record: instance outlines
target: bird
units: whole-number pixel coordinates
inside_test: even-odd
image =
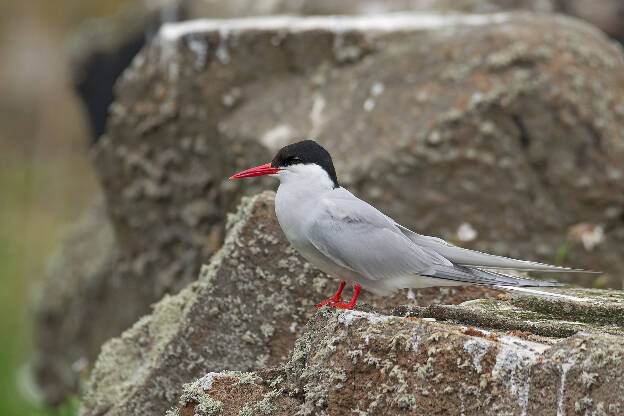
[[[270,163],[242,171],[229,178],[234,179],[267,175],[279,179],[280,183],[275,196],[275,213],[280,226],[291,245],[312,265],[331,276],[340,279],[339,289],[332,297],[316,305],[318,309],[324,305],[344,309],[353,309],[362,288],[379,295],[388,295],[398,289],[444,286],[479,285],[507,289],[526,287],[557,287],[565,284],[508,275],[491,269],[504,269],[526,271],[567,272],[584,272],[584,270],[498,256],[456,246],[440,238],[419,234],[407,228],[340,186],[331,156],[326,149],[313,140],[304,140],[281,147]],[[348,302],[343,300],[342,292],[348,282],[354,286],[353,296]]]

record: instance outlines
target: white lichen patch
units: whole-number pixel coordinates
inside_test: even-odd
[[[271,324],[265,323],[260,326],[260,329],[263,335],[267,338],[268,338],[272,337],[275,332],[275,329]]]
[[[279,16],[244,18],[223,20],[213,20],[207,19],[186,21],[174,23],[166,23],[160,27],[158,38],[161,42],[171,42],[193,33],[201,33],[217,31],[221,31],[223,38],[227,38],[228,34],[250,30],[300,32],[324,30],[340,33],[351,31],[368,31],[389,32],[411,30],[429,30],[460,25],[475,26],[502,23],[510,19],[511,15],[507,13],[483,14],[460,14],[410,13],[394,13],[377,16],[337,16],[309,17]]]
[[[201,399],[199,403],[195,407],[195,414],[199,416],[216,416],[221,415],[224,407],[222,402],[211,398],[206,396]]]
[[[230,62],[230,57],[228,49],[229,31],[227,27],[221,26],[219,29],[219,43],[215,54],[217,58],[222,64],[226,64]]]
[[[292,138],[296,133],[295,129],[291,125],[287,124],[278,124],[266,131],[260,135],[260,142],[266,146],[269,149],[276,151],[285,145],[289,143]]]
[[[326,99],[319,93],[314,94],[312,109],[309,116],[311,125],[310,134],[309,132],[311,138],[316,138],[321,132],[326,120],[323,114],[323,111],[326,105]]]
[[[189,49],[196,55],[196,59],[194,63],[195,69],[199,70],[203,69],[207,61],[209,46],[204,37],[202,36],[197,36],[197,34],[194,34],[188,37],[187,42]]]
[[[373,325],[376,325],[385,323],[391,318],[388,316],[370,313],[354,310],[345,310],[340,312],[338,316],[338,322],[348,327],[354,320],[359,319],[365,319]]]
[[[412,349],[415,353],[418,351],[421,340],[420,328],[416,327],[413,332],[411,337]]]
[[[200,388],[205,391],[208,391],[212,389],[212,385],[215,377],[223,374],[222,373],[216,372],[210,372],[204,376],[194,382],[190,385],[190,389],[195,390],[196,388]]]
[[[528,405],[530,384],[530,368],[531,364],[539,355],[537,352],[512,346],[503,343],[498,346],[495,365],[492,371],[492,378],[500,380],[512,396],[516,396],[518,405],[522,415],[526,415]]]
[[[474,227],[468,222],[464,222],[457,228],[456,235],[459,240],[463,242],[468,242],[472,241],[476,239],[478,235],[478,233]]]
[[[483,372],[481,362],[483,358],[488,351],[492,344],[492,342],[477,338],[473,338],[464,343],[464,350],[468,352],[472,358],[472,362],[475,368],[479,374]]]
[[[565,389],[567,378],[568,373],[571,368],[575,365],[576,361],[576,355],[571,355],[567,361],[561,364],[561,371],[560,386],[557,398],[557,416],[565,416],[566,414],[563,401],[565,393]]]

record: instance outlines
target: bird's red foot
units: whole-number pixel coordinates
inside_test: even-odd
[[[331,307],[331,304],[340,302],[342,299],[342,297],[341,296],[337,297],[334,296],[334,297],[328,299],[316,305],[316,308],[319,308],[325,305],[330,304]]]
[[[336,302],[340,302],[342,299],[341,294],[346,284],[346,282],[342,281],[336,293],[330,298],[325,301],[320,303],[316,305],[316,308],[319,308],[327,304],[335,303]]]
[[[341,309],[345,309],[349,310],[354,308],[355,304],[355,302],[343,303],[345,302],[336,302],[329,304],[329,307],[336,307]]]
[[[339,302],[334,302],[329,304],[329,307],[335,307],[343,309],[353,309],[355,305],[361,289],[360,285],[356,284],[354,287],[354,294],[352,298],[349,303]]]

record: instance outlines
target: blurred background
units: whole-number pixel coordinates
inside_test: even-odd
[[[104,130],[104,116],[116,73],[153,33],[159,21],[180,18],[176,10],[164,8],[157,1],[140,3],[150,10],[158,10],[159,18],[130,21],[129,28],[139,34],[130,38],[120,64],[113,55],[84,53],[85,49],[97,44],[96,51],[105,50],[106,39],[98,37],[118,26],[106,26],[107,32],[97,30],[101,18],[134,15],[137,3],[129,0],[28,0],[24,1],[0,0],[0,341],[0,415],[49,414],[74,414],[77,398],[65,398],[55,408],[44,405],[31,377],[32,329],[30,314],[32,299],[52,254],[58,250],[63,238],[81,213],[98,200],[100,193],[90,160],[90,145]],[[615,39],[621,39],[624,32],[624,8],[615,1],[536,1],[518,2],[530,10],[570,13],[592,22]],[[211,1],[195,1],[187,10],[187,16],[230,17],[251,14],[268,14],[275,10],[305,14],[323,14],[343,12],[329,2],[258,2],[248,9],[243,1],[222,3]],[[455,2],[459,11],[492,11],[516,7],[512,1],[472,2]],[[445,8],[454,9],[445,2],[396,2],[383,6],[393,11],[411,9],[425,10],[434,3],[445,3]],[[90,66],[104,67],[108,64],[114,68],[87,79],[79,72]],[[102,94],[89,110],[79,98],[79,94]],[[600,238],[602,230],[590,229],[588,238]],[[556,255],[565,258],[567,248],[564,244]],[[345,12],[356,7],[352,2],[345,2]],[[605,281],[596,280],[592,285],[604,288]],[[375,13],[380,8],[368,7],[367,13]],[[100,80],[105,91],[96,92]],[[120,34],[129,27],[119,26]]]
[[[60,242],[69,225],[98,194],[87,150],[92,136],[84,108],[72,87],[68,54],[68,36],[85,20],[115,13],[123,2],[119,0],[93,1],[71,0],[29,0],[25,1],[1,0],[0,6],[0,286],[0,415],[47,414],[64,414],[45,410],[39,405],[25,365],[31,352],[31,327],[28,314],[33,287],[42,277],[48,258]]]
[[[47,259],[59,244],[70,223],[96,198],[97,190],[88,154],[91,133],[85,111],[72,86],[68,54],[68,36],[85,20],[113,14],[119,10],[123,0],[90,1],[74,0],[30,0],[24,1],[2,0],[0,4],[0,282],[0,398],[0,415],[49,414],[63,414],[64,408],[54,412],[39,405],[28,374],[27,361],[32,351],[31,327],[28,313],[34,285],[42,278]]]

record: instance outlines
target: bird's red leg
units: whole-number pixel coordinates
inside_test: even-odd
[[[332,303],[328,306],[333,307],[337,307],[343,309],[353,309],[355,305],[361,289],[361,287],[359,284],[355,284],[354,287],[354,293],[352,298],[350,302],[349,303],[337,302]]]
[[[346,282],[345,281],[341,281],[340,285],[337,291],[334,295],[334,296],[321,303],[317,304],[316,307],[319,308],[329,303],[338,302],[342,300],[341,294],[346,284]]]

